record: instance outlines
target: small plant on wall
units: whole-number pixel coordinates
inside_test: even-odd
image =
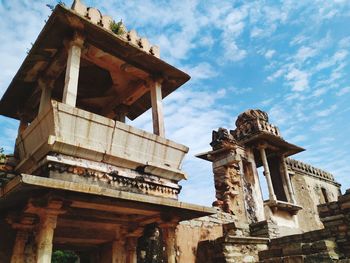
[[[0,147],[0,160],[2,160],[6,158],[6,154],[5,156],[3,148]]]
[[[119,22],[112,21],[110,25],[110,27],[113,33],[115,33],[117,35],[121,35],[125,33],[125,30],[121,19]]]

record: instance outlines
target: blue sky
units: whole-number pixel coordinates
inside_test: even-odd
[[[188,202],[210,205],[214,198],[213,178],[210,163],[194,158],[194,154],[208,150],[212,130],[221,127],[235,129],[234,123],[238,114],[249,108],[259,108],[268,112],[272,123],[278,125],[285,139],[308,150],[294,157],[333,173],[344,189],[350,188],[350,140],[350,102],[349,52],[350,48],[350,0],[308,1],[234,1],[166,0],[119,1],[86,1],[86,5],[96,7],[116,20],[123,20],[128,29],[136,29],[140,35],[148,38],[152,43],[160,46],[162,59],[188,72],[192,77],[190,81],[164,101],[166,134],[168,138],[186,145],[191,149],[184,163],[184,169],[189,175],[189,180],[183,183],[181,199]],[[56,1],[0,0],[0,96],[5,91],[51,11],[45,6]],[[0,144],[8,152],[12,151],[18,123],[0,116]],[[149,111],[132,123],[133,125],[151,131],[151,119]]]

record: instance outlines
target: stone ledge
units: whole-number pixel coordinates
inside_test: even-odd
[[[269,201],[264,201],[264,205],[266,205],[270,207],[273,211],[276,210],[280,210],[289,212],[294,215],[298,213],[298,211],[302,209],[302,207],[291,203],[278,200],[267,200]]]
[[[225,241],[223,242],[227,242],[235,244],[267,244],[271,241],[270,240],[269,238],[257,237],[249,237],[235,236],[227,235],[229,236],[225,237]]]

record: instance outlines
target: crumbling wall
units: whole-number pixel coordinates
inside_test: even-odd
[[[298,235],[287,236],[271,240],[268,250],[259,253],[259,258],[261,263],[280,262],[344,262],[350,262],[350,188],[345,195],[339,197],[338,201],[331,202],[324,204],[318,205],[319,214],[324,227],[324,229],[317,230]]]
[[[240,222],[233,216],[227,213],[219,212],[217,214],[188,221],[182,222],[177,229],[177,262],[184,263],[225,263],[248,262],[258,262],[258,252],[267,249],[267,244],[269,239],[258,237],[251,237],[249,231],[248,225]]]
[[[299,211],[297,215],[300,229],[304,232],[324,228],[318,214],[317,207],[318,205],[326,202],[324,195],[323,189],[325,189],[327,194],[327,198],[329,202],[336,201],[339,195],[339,185],[334,182],[328,181],[321,178],[315,177],[308,174],[300,171],[296,171],[294,175],[291,176],[291,181],[293,189],[294,190],[297,204],[303,207],[303,209]]]
[[[236,221],[236,217],[227,213],[219,212],[213,215],[199,218],[193,220],[185,221],[181,222],[177,228],[177,233],[176,237],[177,245],[177,255],[178,257],[177,262],[198,263],[201,258],[206,258],[208,263],[212,260],[213,256],[213,251],[209,249],[208,242],[212,242],[217,239],[223,236],[223,224],[228,224]]]

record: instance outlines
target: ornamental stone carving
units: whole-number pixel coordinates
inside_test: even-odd
[[[212,134],[212,141],[210,144],[213,148],[213,150],[216,150],[220,148],[224,148],[231,145],[235,143],[234,137],[229,133],[227,129],[223,128],[219,128],[218,131],[213,131]]]
[[[254,135],[263,133],[272,135],[277,137],[281,137],[279,130],[277,127],[269,123],[268,115],[266,112],[259,110],[253,110],[251,109],[244,112],[237,117],[236,124],[237,128],[233,131],[231,131],[232,134],[237,141],[241,141],[249,138]]]

